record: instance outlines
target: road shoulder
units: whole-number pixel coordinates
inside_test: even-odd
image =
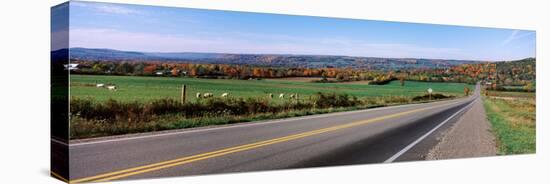
[[[426,157],[427,160],[435,160],[459,158],[493,156],[497,155],[497,150],[495,138],[491,131],[491,126],[486,117],[486,113],[482,103],[481,98],[477,98],[473,105],[447,132],[443,133],[438,144],[431,150]]]

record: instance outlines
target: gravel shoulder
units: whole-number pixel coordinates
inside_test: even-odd
[[[440,142],[430,151],[426,157],[427,160],[435,160],[446,159],[461,158],[476,157],[493,156],[497,155],[497,148],[494,136],[491,131],[491,126],[486,117],[486,113],[481,98],[478,98],[474,103],[474,105],[442,136]]]

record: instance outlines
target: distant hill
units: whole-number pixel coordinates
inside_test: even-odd
[[[189,52],[171,53],[149,52],[124,51],[109,49],[100,49],[78,48],[71,48],[70,50],[71,58],[74,59],[99,60],[113,60],[117,61],[128,60],[144,61],[151,60],[193,60],[210,59],[214,59],[223,55],[224,54],[210,53],[197,53]]]
[[[65,65],[68,61],[69,55],[69,49],[58,49],[60,50],[52,51],[50,57],[52,63],[65,63]]]
[[[507,86],[515,86],[519,85],[521,86],[525,85],[530,82],[536,82],[536,58],[528,58],[520,60],[513,61],[497,62],[496,67],[498,73],[497,80],[498,78],[498,83]]]
[[[382,70],[395,69],[426,68],[436,68],[449,67],[464,64],[473,64],[480,61],[462,60],[430,59],[404,58],[389,58],[367,57],[336,56],[322,55],[289,55],[267,54],[236,54],[214,53],[178,52],[171,53],[149,52],[121,51],[119,50],[107,49],[70,48],[70,57],[74,60],[115,61],[124,61],[145,62],[149,61],[164,62],[185,62],[215,64],[236,64],[257,66],[288,67],[328,68],[332,67],[337,68],[365,68]],[[61,52],[62,50],[53,51],[52,55],[58,55],[54,52]]]

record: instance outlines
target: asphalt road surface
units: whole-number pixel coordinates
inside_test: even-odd
[[[429,103],[404,105],[347,112],[334,113],[251,123],[236,124],[227,126],[128,137],[70,144],[69,148],[70,160],[70,182],[94,182],[129,179],[162,177],[252,171],[327,166],[423,160],[427,154],[438,142],[434,135],[451,126],[471,105],[473,100],[479,97],[479,86],[469,98]]]

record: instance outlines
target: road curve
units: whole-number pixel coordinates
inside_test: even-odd
[[[335,113],[252,123],[237,124],[228,126],[140,136],[127,138],[70,144],[69,149],[70,158],[69,163],[71,182],[92,182],[129,179],[206,174],[311,167],[421,160],[437,142],[435,134],[452,125],[479,95],[479,86],[471,97],[453,100],[421,104],[404,105],[347,112]]]

